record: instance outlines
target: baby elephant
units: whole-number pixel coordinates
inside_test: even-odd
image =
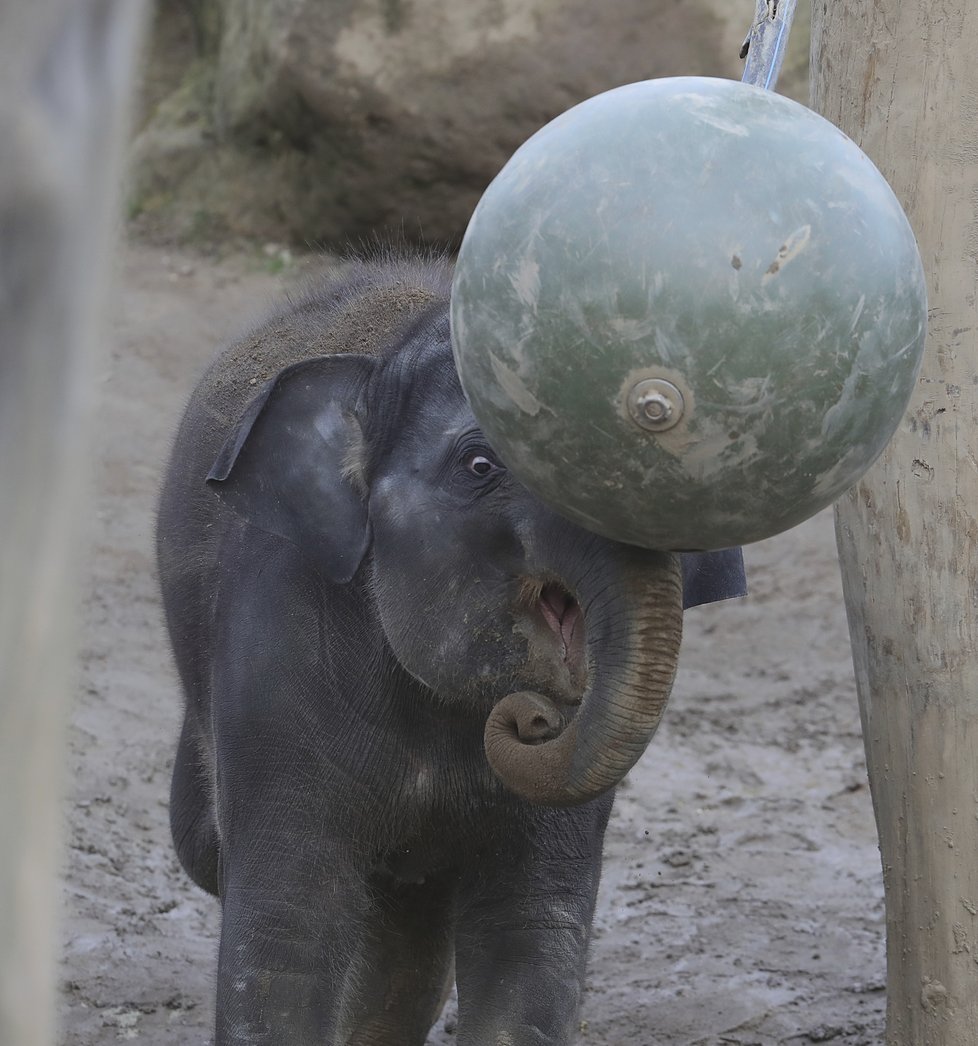
[[[740,552],[682,557],[619,545],[579,529],[534,499],[487,444],[460,389],[451,354],[448,309],[451,269],[446,262],[389,259],[355,265],[348,277],[308,292],[213,362],[192,396],[177,437],[158,512],[158,557],[167,620],[187,704],[172,780],[171,825],[177,854],[192,880],[221,899],[223,914],[217,981],[217,1046],[420,1046],[457,979],[459,1046],[567,1045],[574,1037],[606,824],[615,786],[651,739],[671,687],[686,605],[741,593]]]

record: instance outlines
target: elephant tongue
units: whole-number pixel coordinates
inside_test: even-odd
[[[540,608],[545,619],[550,627],[562,641],[562,655],[565,660],[581,646],[582,635],[578,634],[582,616],[579,604],[568,592],[558,585],[548,584],[543,587],[540,598]]]

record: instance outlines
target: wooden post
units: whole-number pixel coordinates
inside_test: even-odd
[[[144,4],[139,0],[0,0],[0,825],[0,1043],[21,1046],[49,1046],[54,1040],[57,887],[64,755],[63,739],[74,646],[73,624],[77,570],[87,523],[88,405],[92,394],[96,320],[119,177],[125,112]]]
[[[892,443],[876,466],[837,506],[836,523],[867,754],[882,855],[887,908],[888,1042],[894,1046],[973,1046],[978,1040],[978,305],[978,4],[973,0],[850,0],[835,3],[818,0],[813,4],[813,105],[858,142],[886,175],[907,211],[920,245],[930,293],[930,326],[926,356],[914,399]]]

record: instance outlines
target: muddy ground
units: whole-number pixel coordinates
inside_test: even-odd
[[[796,530],[746,550],[752,594],[746,599],[689,611],[679,678],[664,726],[620,792],[609,831],[580,1042],[616,1046],[719,1044],[877,1044],[883,1040],[884,974],[882,887],[830,516],[824,513]],[[100,391],[96,540],[86,592],[83,663],[70,740],[64,890],[62,1043],[81,1046],[139,1040],[158,1046],[202,1046],[211,1040],[218,906],[184,878],[170,849],[166,811],[169,771],[180,703],[164,639],[153,572],[152,514],[159,473],[183,400],[207,356],[274,301],[294,267],[277,252],[256,251],[217,258],[129,245],[122,251]],[[452,1003],[428,1042],[437,1046],[454,1044]]]

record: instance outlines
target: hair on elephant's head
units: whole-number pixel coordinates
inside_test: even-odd
[[[379,356],[336,355],[313,358],[282,370],[258,395],[228,437],[207,479],[218,495],[248,521],[295,544],[328,582],[340,585],[359,582],[372,600],[387,643],[404,669],[446,701],[466,702],[486,716],[486,756],[502,782],[529,800],[556,805],[584,802],[614,786],[641,755],[657,727],[673,682],[680,642],[684,593],[680,556],[616,544],[571,524],[534,498],[508,470],[481,433],[458,382],[451,352],[447,308],[431,308],[393,349]],[[686,604],[701,601],[689,576]]]

